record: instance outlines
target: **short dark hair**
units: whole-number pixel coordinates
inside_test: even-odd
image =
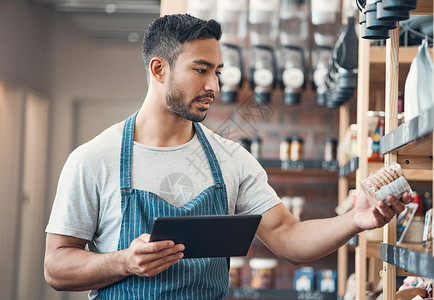
[[[167,61],[170,67],[172,67],[179,54],[182,52],[182,44],[188,42],[199,39],[204,39],[213,38],[219,41],[222,34],[221,25],[216,21],[212,19],[208,21],[186,14],[176,14],[172,15],[166,15],[159,18],[149,25],[143,39],[142,53],[149,84],[150,76],[148,68],[150,60],[154,57],[159,57]]]

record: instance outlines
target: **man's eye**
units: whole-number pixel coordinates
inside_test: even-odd
[[[201,73],[205,73],[206,71],[206,69],[196,69],[197,72]]]
[[[221,71],[217,71],[215,74],[218,76],[222,75],[221,74]]]

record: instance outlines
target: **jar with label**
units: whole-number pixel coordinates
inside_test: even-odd
[[[291,139],[291,145],[290,156],[290,160],[295,161],[302,160],[303,156],[303,139],[297,136],[293,136]]]
[[[251,275],[251,287],[255,289],[266,288],[273,288],[275,284],[275,270],[278,264],[277,259],[267,258],[253,258],[249,261],[249,265],[251,269],[252,274]]]
[[[280,147],[279,156],[281,161],[285,161],[290,159],[291,155],[291,138],[287,137],[286,137],[282,139],[280,143]]]
[[[337,159],[337,140],[332,138],[328,138],[327,140],[326,138],[324,149],[324,161],[331,162],[329,161],[333,161]]]
[[[232,287],[240,287],[242,282],[242,278],[241,271],[245,263],[245,260],[241,258],[237,257],[231,257],[230,260],[229,281],[229,286]]]
[[[368,111],[368,119],[376,121],[376,126],[371,135],[368,139],[368,149],[367,154],[369,162],[384,162],[384,156],[381,152],[380,145],[380,140],[384,134],[385,126],[385,113],[382,111]]]
[[[386,201],[386,196],[391,195],[399,199],[404,192],[411,192],[410,186],[404,176],[401,167],[397,162],[388,166],[386,166],[374,172],[366,178],[361,181],[361,187],[367,196],[372,206],[376,206],[378,201]]]

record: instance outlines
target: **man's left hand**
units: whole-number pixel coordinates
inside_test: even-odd
[[[362,230],[367,230],[376,228],[381,227],[388,223],[394,216],[400,213],[405,210],[405,205],[410,202],[410,197],[408,192],[403,193],[400,199],[399,199],[391,195],[386,196],[386,201],[378,201],[376,206],[371,206],[371,205],[366,195],[363,191],[360,191],[357,197],[355,205],[355,218],[354,220],[357,226]],[[390,205],[390,206],[385,202],[387,201]]]

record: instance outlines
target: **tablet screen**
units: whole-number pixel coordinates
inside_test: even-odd
[[[150,242],[154,241],[171,240],[178,244],[180,243],[185,245],[184,258],[224,257],[239,256],[246,256],[261,219],[262,215],[214,215],[212,216],[165,217],[159,217],[155,219],[151,233]]]

